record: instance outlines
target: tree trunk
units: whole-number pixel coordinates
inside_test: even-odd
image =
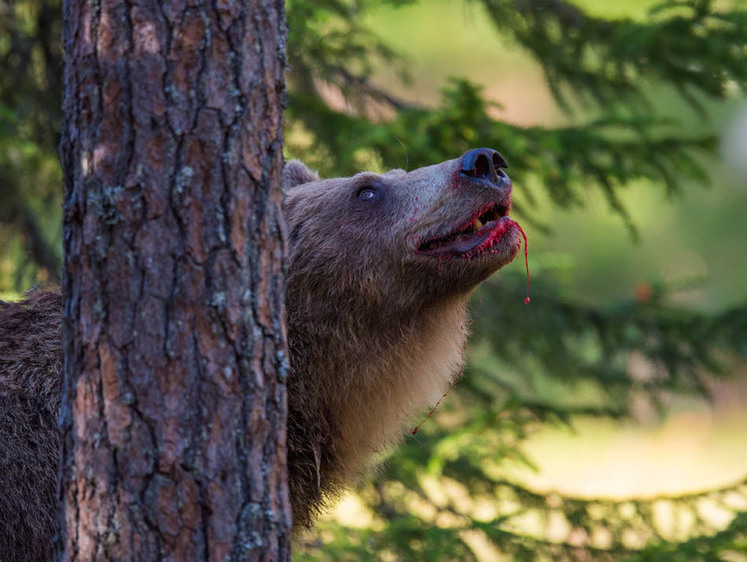
[[[287,359],[285,350],[283,246],[281,220],[282,112],[284,100],[285,15],[282,0],[188,2],[184,0],[65,0],[64,5],[65,91],[62,153],[65,178],[64,227],[64,389],[61,419],[64,436],[61,494],[62,532],[56,555],[69,560],[288,560],[290,515],[286,478],[285,440]]]

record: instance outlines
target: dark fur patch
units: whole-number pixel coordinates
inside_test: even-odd
[[[60,402],[61,360],[61,296],[56,293],[32,293],[26,300],[16,303],[0,302],[0,491],[0,558],[3,562],[52,560],[52,540],[56,529],[57,479],[61,442],[57,424],[57,414]]]

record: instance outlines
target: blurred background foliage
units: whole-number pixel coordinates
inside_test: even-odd
[[[0,294],[28,287],[37,282],[53,282],[59,279],[61,264],[61,172],[57,154],[61,121],[62,61],[60,1],[41,0],[24,2],[0,1]]]
[[[473,299],[473,338],[466,352],[468,363],[452,394],[402,447],[388,455],[382,468],[305,537],[294,555],[299,560],[747,560],[747,259],[747,6],[743,1],[605,2],[590,0],[289,0],[287,156],[301,158],[324,175],[348,175],[364,169],[414,168],[452,158],[475,146],[491,146],[506,155],[515,185],[515,214],[530,235],[531,305],[524,306],[524,265],[517,262],[482,286]],[[60,2],[56,0],[0,0],[0,298],[59,279],[61,175],[57,159],[61,91]]]

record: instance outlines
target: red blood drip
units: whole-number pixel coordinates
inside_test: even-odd
[[[529,278],[528,255],[528,240],[526,234],[518,223],[514,222],[515,225],[518,229],[522,235],[524,239],[524,243],[525,263],[527,280],[526,285],[527,295],[524,301],[525,304],[529,304],[531,300],[529,296]]]

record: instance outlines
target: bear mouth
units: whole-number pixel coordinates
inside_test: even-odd
[[[468,257],[476,253],[490,250],[500,239],[507,228],[514,224],[513,220],[508,217],[509,209],[508,204],[496,203],[474,215],[470,221],[448,234],[428,239],[416,248],[419,254],[434,256],[459,256]]]

